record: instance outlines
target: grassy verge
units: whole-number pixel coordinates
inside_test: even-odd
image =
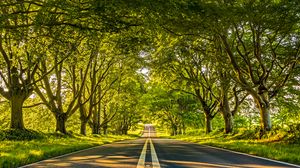
[[[272,159],[287,162],[296,164],[300,165],[300,157],[299,153],[300,149],[300,143],[294,142],[292,143],[287,141],[281,140],[276,140],[272,137],[265,139],[236,139],[236,137],[231,135],[227,136],[220,134],[214,135],[200,135],[202,136],[184,135],[171,137],[169,138],[177,139],[190,142],[198,143],[203,145],[207,145],[241,152]]]
[[[24,165],[35,162],[41,160],[68,153],[87,148],[91,147],[105,144],[127,139],[134,139],[137,137],[133,135],[123,136],[110,135],[104,136],[96,135],[86,136],[74,135],[70,136],[66,136],[58,134],[44,134],[42,138],[35,139],[29,140],[4,140],[0,141],[0,167],[16,167]]]

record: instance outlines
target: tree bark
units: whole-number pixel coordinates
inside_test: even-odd
[[[56,131],[58,131],[64,134],[67,134],[66,127],[66,125],[67,117],[65,113],[61,114],[58,114],[54,117],[56,117]]]
[[[103,134],[106,135],[107,134],[107,130],[108,128],[107,124],[104,124],[102,128],[103,128]]]
[[[206,130],[206,134],[210,133],[211,131],[212,133],[212,124],[211,120],[212,122],[212,117],[209,115],[205,114],[205,120]]]
[[[99,124],[100,126],[100,120],[99,122],[100,116],[99,118],[100,114],[100,103],[99,103],[93,113],[93,116],[92,121],[93,119],[92,126],[92,134],[100,134],[100,128]]]
[[[234,123],[232,114],[230,113],[232,112],[223,112],[225,111],[222,112],[223,116],[225,129],[224,130],[226,134],[234,132],[233,131],[233,123]]]
[[[205,93],[211,95],[209,96],[201,96],[200,91],[199,89],[195,89],[195,93],[202,106],[204,112],[205,118],[205,124],[206,134],[210,133],[212,130],[212,122],[211,122],[214,117],[216,113],[214,115],[213,113],[217,105],[217,101],[212,99],[212,95],[210,93],[212,92],[209,92]],[[211,98],[208,98],[209,97]]]
[[[97,122],[95,123],[93,123],[92,129],[92,133],[95,134],[100,134],[100,130]]]
[[[256,105],[259,110],[260,114],[260,139],[266,132],[271,131],[272,127],[270,114],[269,97],[269,93],[267,88],[262,85],[258,88],[258,94],[252,94],[253,99],[254,98]]]
[[[260,136],[261,138],[264,134],[272,129],[272,125],[270,115],[269,102],[263,101],[256,99],[256,104],[259,109],[260,113]]]
[[[272,127],[270,115],[270,112],[269,107],[261,107],[260,109],[261,121],[262,119],[261,124],[262,126],[260,127],[262,127],[264,131],[270,131]]]
[[[178,135],[177,134],[177,127],[174,123],[172,126],[172,136]]]
[[[186,128],[184,122],[182,124],[181,134],[184,135],[186,132]]]
[[[98,130],[97,129],[96,124],[93,123],[92,132],[92,134],[99,134]]]
[[[12,96],[10,101],[11,111],[11,124],[10,128],[15,129],[21,129],[19,130],[25,129],[23,119],[22,107],[24,102],[24,100],[23,96],[17,95],[13,95],[15,96]]]
[[[125,127],[122,131],[123,136],[124,135],[127,135],[128,133],[128,129],[126,128]]]
[[[230,110],[228,98],[228,89],[225,89],[223,88],[221,93],[222,99],[220,103],[220,108],[224,121],[224,131],[226,134],[231,133],[232,133],[233,129],[233,115],[231,111]]]
[[[101,102],[100,100],[96,107],[93,113],[93,120],[92,133],[95,134],[100,134],[100,126],[101,110]],[[102,93],[100,87],[97,91],[98,96],[99,96],[100,98]]]
[[[80,134],[84,135],[84,136],[88,135],[86,133],[86,126],[88,122],[89,121],[81,120],[81,125]]]

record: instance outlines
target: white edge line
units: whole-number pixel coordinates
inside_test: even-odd
[[[45,161],[50,160],[61,158],[67,156],[78,153],[93,149],[98,148],[105,147],[103,146],[111,145],[111,143],[107,144],[104,144],[88,148],[76,151],[69,153],[68,153],[61,155],[49,158],[36,162],[29,164],[19,167],[17,168],[25,168],[31,166],[35,166],[33,165],[38,164]],[[115,143],[119,142],[117,141],[113,142]]]
[[[228,152],[234,153],[247,156],[260,159],[270,161],[277,163],[278,163],[290,166],[298,167],[300,168],[300,165],[298,165],[286,162],[280,161],[275,160],[271,159],[258,156],[245,153],[234,151],[227,149],[216,147],[205,145],[200,144],[196,143],[193,144],[196,144],[207,147],[215,149],[222,150]]]

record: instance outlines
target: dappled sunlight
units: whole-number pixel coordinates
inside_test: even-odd
[[[54,163],[51,165],[59,167],[68,167],[73,165],[70,163]]]
[[[78,156],[70,157],[59,159],[51,159],[38,164],[33,167],[49,167],[47,166],[54,167],[75,167],[73,166],[82,167],[122,167],[125,165],[135,167],[137,163],[137,158],[134,157],[122,156],[121,155],[115,156],[92,155],[89,155],[85,156]]]
[[[116,155],[118,156],[107,156],[108,159],[130,159],[131,157],[126,156],[122,156]]]
[[[103,156],[99,155],[93,155],[89,156],[80,156],[72,157],[68,160],[74,161],[81,160],[93,159],[100,158]]]
[[[27,158],[27,155],[24,153],[18,153],[16,157],[16,158],[20,159]]]
[[[46,166],[48,167],[54,167],[52,168],[57,167],[71,167],[72,165],[72,163],[68,163],[64,162],[62,163],[53,163],[49,164],[52,166]],[[46,165],[40,165],[38,164],[33,167],[38,168],[44,168],[45,166]]]
[[[32,155],[39,156],[43,155],[43,151],[39,150],[30,150],[29,153],[30,154]]]
[[[37,164],[31,167],[78,167],[82,168],[87,167],[118,167],[118,168],[126,166],[127,167],[136,167],[138,160],[138,153],[135,151],[140,149],[139,145],[140,141],[138,141],[135,143],[124,141],[123,143],[119,143],[111,144],[90,149],[75,153],[71,155],[67,155],[63,157],[46,160]]]
[[[0,168],[12,168],[36,162],[42,167],[106,167],[147,166],[150,161],[155,168],[159,159],[164,160],[166,167],[170,164],[186,167],[268,167],[272,165],[292,165],[269,159],[274,159],[286,162],[300,164],[300,6],[299,0],[139,0],[0,0]],[[170,135],[172,139],[179,139],[195,143],[186,143],[174,140],[163,140]],[[130,138],[131,141],[112,143]]]
[[[5,157],[3,156],[7,157],[11,155],[11,154],[4,152],[0,152],[0,157]]]

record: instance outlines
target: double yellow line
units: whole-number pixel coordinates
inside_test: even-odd
[[[145,166],[145,161],[147,149],[147,145],[149,141],[150,144],[151,155],[152,161],[152,167],[155,168],[160,168],[160,166],[158,158],[153,144],[151,138],[147,138],[144,145],[138,162],[137,167],[138,168],[144,168]]]

